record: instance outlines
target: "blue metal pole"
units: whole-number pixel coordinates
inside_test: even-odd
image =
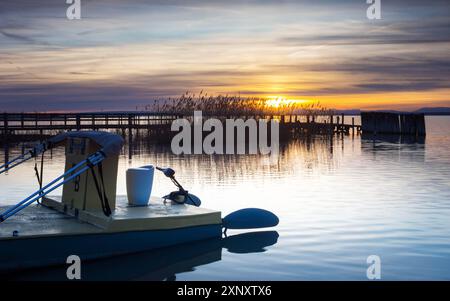
[[[47,149],[47,145],[43,143],[36,146],[31,150],[30,149],[27,153],[23,154],[8,162],[7,162],[0,167],[0,174],[1,174],[30,159],[37,156],[38,155],[43,152]],[[23,159],[23,160],[13,165],[10,165],[14,162],[21,159]],[[25,158],[28,154],[29,156],[30,157]]]
[[[0,166],[0,169],[12,164],[14,162],[20,159],[22,159],[26,155],[29,153],[24,153],[26,154],[23,154],[4,164]]]
[[[2,170],[0,170],[0,174],[1,174],[13,168],[18,165],[22,164],[22,163],[27,161],[32,158],[34,157],[32,156],[28,157],[23,159],[23,160],[12,165],[9,165],[13,162],[18,161],[16,160],[17,158],[5,164],[5,166],[8,166]]]
[[[1,216],[0,214],[0,219],[1,221],[1,217],[5,215],[14,210],[18,207],[25,203],[33,197],[38,194],[40,199],[43,195],[41,194],[48,188],[53,185],[60,180],[80,167],[85,164],[89,161],[93,164],[95,165],[99,163],[104,158],[102,154],[100,153],[94,153],[96,154],[92,155],[87,159],[82,161],[70,169],[65,173],[54,180],[39,190],[32,194],[28,197],[17,204],[13,207],[6,210]],[[99,157],[101,158],[99,161]]]
[[[46,189],[63,178],[64,177],[80,167],[84,164],[85,164],[87,160],[83,160],[85,161],[82,161],[70,169],[65,173],[54,180],[28,197],[17,204],[14,207],[10,208],[3,213],[3,214],[7,214],[8,212],[13,210],[17,207],[26,202],[31,198],[37,194],[40,194]]]
[[[62,182],[51,188],[49,190],[45,192],[41,195],[35,196],[34,198],[30,199],[25,203],[20,206],[15,207],[14,209],[7,213],[0,216],[0,222],[1,222],[20,211],[27,207],[40,198],[41,198],[59,187],[64,184],[70,181],[90,168],[90,167],[86,166]]]

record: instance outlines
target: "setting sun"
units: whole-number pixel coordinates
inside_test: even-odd
[[[293,105],[303,104],[311,102],[310,100],[298,99],[287,99],[281,96],[269,96],[267,102],[266,100],[266,105],[267,105],[274,108],[284,107],[288,106]]]

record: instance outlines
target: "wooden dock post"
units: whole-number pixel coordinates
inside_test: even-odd
[[[416,116],[416,120],[417,136],[426,136],[425,118],[424,114],[417,114]]]
[[[401,117],[401,130],[402,134],[415,135],[416,132],[414,119],[413,115],[409,114],[402,114]]]
[[[93,130],[95,130],[95,116],[93,113],[91,116],[91,121],[92,125],[91,125]]]
[[[352,135],[356,134],[355,133],[355,119],[356,118],[352,117]]]
[[[9,161],[9,148],[8,133],[9,129],[8,128],[8,117],[7,113],[4,113],[4,123],[3,128],[4,126],[3,133],[4,138],[3,140],[4,146],[4,150],[5,154],[4,155],[5,159],[5,163]]]
[[[81,128],[81,124],[80,115],[77,114],[76,117],[76,128],[78,132]]]
[[[8,114],[6,113],[4,113],[3,120],[4,124],[3,125],[3,132],[5,145],[7,145],[8,133]]]
[[[334,132],[334,116],[332,114],[328,117],[330,118],[329,123],[330,121],[330,126],[328,131],[332,133]]]
[[[425,120],[423,114],[404,113],[376,112],[361,112],[361,130],[367,133],[396,134],[421,136],[425,136]]]
[[[373,113],[371,112],[362,112],[360,113],[361,119],[361,129],[363,132],[364,133],[371,133],[375,131],[375,129],[373,117]]]
[[[128,155],[129,159],[132,159],[132,144],[133,140],[132,135],[132,121],[133,117],[132,114],[128,114],[128,142],[129,146],[128,151]]]

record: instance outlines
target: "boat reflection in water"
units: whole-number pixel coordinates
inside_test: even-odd
[[[277,244],[279,233],[275,231],[263,231],[257,232],[244,233],[217,239],[212,239],[139,253],[112,257],[99,260],[81,262],[81,280],[100,280],[104,281],[113,280],[162,280],[171,281],[176,280],[177,274],[193,271],[196,267],[220,261],[222,257],[222,250],[226,248],[227,252],[242,254],[264,252],[266,247]],[[68,266],[59,266],[42,269],[35,269],[21,272],[17,274],[2,275],[0,278],[6,278],[10,280],[67,280],[66,273]]]

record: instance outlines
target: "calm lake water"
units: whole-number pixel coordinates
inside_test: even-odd
[[[381,275],[383,280],[450,280],[450,117],[426,117],[427,135],[425,143],[410,143],[398,139],[376,140],[353,136],[302,139],[282,145],[279,158],[275,163],[263,156],[173,156],[168,147],[157,147],[142,138],[135,148],[135,154],[130,161],[126,152],[121,155],[118,182],[118,194],[126,194],[125,173],[127,168],[150,164],[173,167],[181,184],[201,198],[203,207],[220,210],[225,214],[244,207],[258,207],[270,210],[279,215],[280,223],[274,230],[279,233],[261,233],[237,238],[227,243],[207,242],[86,263],[82,271],[84,279],[121,279],[144,280],[148,279],[213,280],[366,280],[367,259],[368,255],[378,255],[381,260]],[[0,176],[0,205],[14,204],[35,190],[37,186],[32,161]],[[45,179],[49,180],[62,172],[64,159],[63,150],[58,149],[46,157]],[[65,268],[55,268],[15,275],[17,279],[65,279]],[[174,189],[172,183],[161,174],[156,174],[152,195],[160,196]],[[11,148],[11,156],[20,152],[19,147]],[[249,231],[229,231],[229,236]],[[262,249],[256,246],[270,244]]]

